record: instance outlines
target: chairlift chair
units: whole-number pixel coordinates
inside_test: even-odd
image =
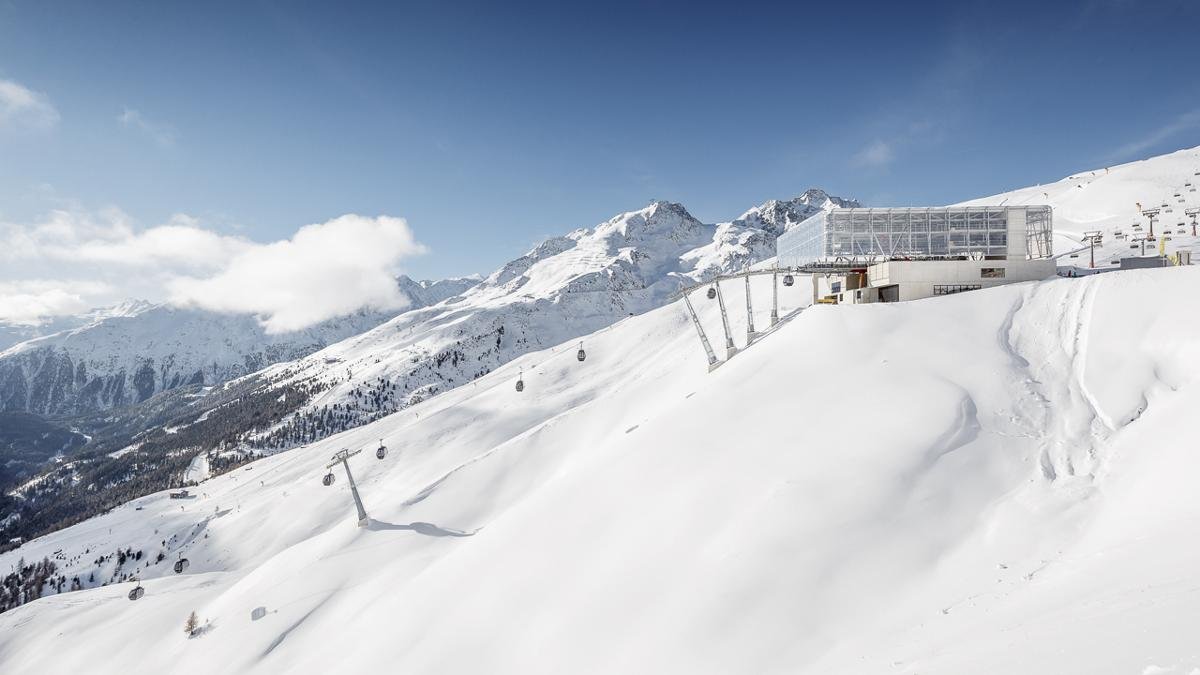
[[[586,357],[585,351],[583,347],[583,343],[581,341],[579,349],[577,353],[577,361],[581,362],[585,361]]]
[[[322,484],[325,486],[330,486],[335,482],[335,477],[331,469],[322,479]]]

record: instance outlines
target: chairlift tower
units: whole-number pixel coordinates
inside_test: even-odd
[[[1153,208],[1151,209],[1145,209],[1141,211],[1142,215],[1149,218],[1149,229],[1148,236],[1153,238],[1154,234],[1153,226],[1155,218],[1160,212],[1161,208]]]
[[[348,462],[349,458],[360,453],[361,449],[350,451],[347,449],[342,449],[335,454],[325,468],[332,470],[336,464],[341,463],[347,476],[353,498],[356,506],[358,518],[358,527],[366,527],[368,524],[368,517],[361,499],[355,482],[349,467]]]
[[[1089,243],[1090,255],[1090,261],[1089,268],[1094,270],[1095,266],[1094,250],[1096,245],[1102,242],[1102,233],[1099,231],[1085,231],[1083,234]]]
[[[1197,236],[1197,218],[1200,213],[1200,207],[1197,208],[1185,209],[1185,215],[1190,216],[1192,220],[1192,235],[1193,237]]]

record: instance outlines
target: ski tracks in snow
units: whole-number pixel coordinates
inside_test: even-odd
[[[1025,430],[1028,436],[1039,439],[1038,467],[1043,478],[1052,482],[1078,477],[1092,480],[1098,467],[1097,453],[1114,427],[1101,410],[1087,386],[1087,347],[1096,292],[1102,278],[1092,277],[1081,280],[1061,281],[1027,289],[1010,311],[1000,330],[1001,346],[1028,377],[1019,384],[1020,392],[1015,403],[1016,412],[1013,421]]]

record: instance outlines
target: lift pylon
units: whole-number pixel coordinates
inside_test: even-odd
[[[1197,236],[1197,218],[1200,213],[1200,207],[1197,208],[1185,209],[1185,215],[1190,216],[1192,220],[1192,235],[1193,237]]]
[[[1160,208],[1153,208],[1151,209],[1145,209],[1141,211],[1142,215],[1149,218],[1149,228],[1148,237],[1154,237],[1154,222],[1155,218],[1160,212]]]
[[[770,325],[772,328],[776,326],[779,320],[778,313],[778,278],[777,269],[772,272],[772,307],[770,317]]]
[[[719,282],[714,280],[713,286],[715,289],[720,310],[725,338],[726,354],[726,359],[732,358],[737,350],[732,339],[732,335],[728,319],[727,312]]]
[[[369,520],[348,464],[348,459],[362,451],[361,449],[353,451],[346,449],[342,449],[335,454],[326,466],[328,470],[340,462],[344,469],[347,476],[357,511],[359,527],[367,527]]]
[[[710,372],[719,365],[718,361],[690,300],[689,295],[685,292],[683,295],[687,309],[697,330],[700,339],[704,348],[708,362],[708,367]]]
[[[747,346],[756,338],[757,334],[754,327],[753,316],[753,311],[751,299],[750,276],[748,270],[744,277],[745,283],[746,308],[747,316]]]

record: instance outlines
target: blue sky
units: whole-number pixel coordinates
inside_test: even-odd
[[[731,219],[750,206],[817,186],[876,205],[948,203],[1061,177],[1072,172],[1200,144],[1200,3],[1178,0],[1057,2],[793,3],[302,3],[32,2],[0,0],[0,78],[35,94],[43,119],[0,128],[0,222],[32,222],[54,208],[119,209],[141,228],[159,224],[182,212],[211,229],[264,242],[289,238],[299,226],[351,213],[404,217],[428,253],[405,260],[406,270],[424,278],[489,271],[547,236],[590,225],[658,198],[680,201],[705,222]]]

